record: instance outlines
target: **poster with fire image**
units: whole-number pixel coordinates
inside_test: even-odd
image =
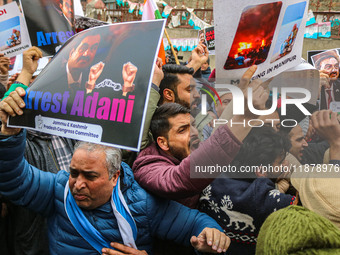
[[[270,78],[280,73],[297,65],[301,62],[302,46],[302,42],[304,34],[304,25],[306,21],[309,0],[276,1],[260,0],[250,2],[245,0],[241,0],[236,2],[231,0],[216,0],[214,3],[216,58],[216,76],[220,81],[233,84],[237,84],[247,68],[256,64],[258,68],[252,79],[265,78]],[[229,10],[234,10],[229,12],[229,15],[224,15]]]

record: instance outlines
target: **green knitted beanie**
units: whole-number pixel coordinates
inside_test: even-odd
[[[256,255],[331,255],[340,254],[340,229],[327,219],[305,208],[298,206],[290,206],[271,214],[265,221],[260,230],[257,241]]]

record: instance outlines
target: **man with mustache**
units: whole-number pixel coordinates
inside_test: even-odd
[[[320,104],[320,109],[329,109],[332,102],[340,102],[340,89],[339,70],[339,66],[340,58],[336,50],[331,50],[326,52],[315,62],[315,66],[320,72],[321,87]]]
[[[208,216],[169,200],[157,198],[149,194],[138,185],[129,166],[121,161],[121,150],[112,147],[84,142],[77,143],[70,165],[70,173],[61,170],[56,174],[43,172],[28,163],[24,157],[26,131],[19,128],[8,128],[7,123],[8,115],[23,115],[22,109],[25,105],[23,98],[26,92],[20,86],[0,103],[0,114],[2,122],[0,137],[0,184],[0,193],[19,205],[24,206],[48,217],[50,254],[124,254],[145,255],[152,252],[153,237],[157,237],[184,245],[191,245],[200,252],[226,252],[231,240],[224,234],[218,224]],[[27,73],[21,73],[20,79],[27,81]]]

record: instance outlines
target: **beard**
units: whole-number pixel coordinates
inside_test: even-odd
[[[178,95],[175,95],[175,103],[177,103],[189,109],[190,109],[190,104],[187,102],[179,98]]]
[[[172,146],[169,142],[169,151],[173,157],[174,157],[180,161],[181,161],[188,156],[187,151],[187,149],[182,147]]]

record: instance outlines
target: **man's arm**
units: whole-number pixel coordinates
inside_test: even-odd
[[[200,43],[192,52],[191,59],[189,62],[186,66],[189,67],[193,68],[195,72],[199,69],[201,68],[202,64],[205,64],[203,63],[207,62],[209,56],[209,52],[207,48],[204,44]]]
[[[2,135],[0,142],[0,193],[14,203],[22,206],[44,215],[50,215],[54,209],[54,189],[55,175],[50,173],[44,172],[28,164],[24,158],[25,138],[26,130],[16,135],[6,137]]]
[[[246,103],[247,101],[247,91],[250,86],[252,88],[253,102],[254,108],[261,110],[265,108],[265,104],[268,98],[269,94],[265,87],[259,79],[250,82],[251,78],[257,70],[257,66],[251,66],[243,75],[240,82],[239,87],[243,92]],[[221,115],[219,119],[226,120],[228,121],[228,125],[232,133],[241,141],[247,136],[251,129],[251,126],[246,125],[240,128],[240,125],[235,125],[231,126],[231,121],[235,123],[244,123],[242,122],[248,123],[249,120],[258,118],[259,116],[252,114],[249,110],[247,106],[245,106],[245,115],[237,115],[233,116],[233,101],[231,101],[224,110]],[[213,132],[215,132],[220,125],[215,125]]]
[[[23,113],[21,109],[26,107],[22,98],[26,93],[24,89],[20,87],[10,93],[8,97],[1,101],[0,106],[0,116],[2,121],[0,139],[0,192],[14,203],[27,207],[39,213],[48,214],[53,210],[53,204],[54,184],[55,176],[49,173],[45,173],[28,164],[24,157],[26,131],[22,131],[18,128],[11,128],[7,127],[7,122],[8,116],[22,115]],[[24,53],[24,63],[22,72],[18,79],[23,83],[28,84],[30,79],[36,68],[40,50],[34,47]]]
[[[226,250],[230,244],[230,240],[223,232],[222,228],[209,216],[196,210],[190,209],[176,202],[154,197],[150,195],[147,199],[147,212],[150,230],[153,236],[156,236],[164,240],[170,240],[183,245],[189,246],[190,244],[199,251],[204,252],[221,252]]]
[[[141,147],[140,149],[142,150],[148,146],[152,141],[150,138],[149,133],[150,126],[152,117],[157,107],[158,102],[160,98],[159,89],[160,83],[164,76],[164,74],[162,70],[162,60],[161,58],[157,58],[157,60],[154,69],[152,81],[152,86],[150,90],[150,94],[148,103],[146,116],[144,126],[142,138]]]
[[[205,187],[213,181],[213,179],[206,179],[214,177],[208,173],[202,173],[198,172],[196,178],[191,178],[190,174],[195,172],[195,166],[201,167],[208,166],[227,166],[232,161],[239,151],[241,144],[237,138],[232,134],[227,126],[223,125],[215,134],[200,144],[199,148],[192,153],[176,165],[170,160],[164,156],[160,155],[155,155],[149,152],[153,145],[142,151],[134,163],[133,168],[135,178],[142,187],[160,196],[171,199],[180,199],[199,194]]]
[[[325,139],[329,143],[330,147],[330,160],[336,161],[340,161],[340,125],[337,117],[337,113],[330,110],[322,110],[317,112],[313,113],[311,120],[312,120],[312,124],[316,131],[318,135]]]
[[[177,166],[163,156],[157,155],[153,155],[149,148],[141,152],[133,166],[134,175],[136,179],[142,187],[158,195],[171,199],[179,199],[199,194],[213,179],[206,178],[216,178],[219,174],[217,171],[211,175],[207,172],[201,171],[207,167],[228,167],[237,154],[241,146],[241,142],[250,131],[250,127],[243,128],[238,125],[229,128],[226,124],[220,126],[212,136],[200,144],[199,148],[192,152],[191,155],[180,162]],[[256,100],[257,109],[263,109],[268,96],[268,94],[258,82],[250,84],[253,86],[254,99]],[[257,67],[252,67],[246,72],[243,83],[245,90],[249,85],[249,81]],[[235,117],[235,119],[243,117],[246,118],[252,118],[253,115],[247,113],[247,116]],[[196,176],[191,179],[190,172]]]

